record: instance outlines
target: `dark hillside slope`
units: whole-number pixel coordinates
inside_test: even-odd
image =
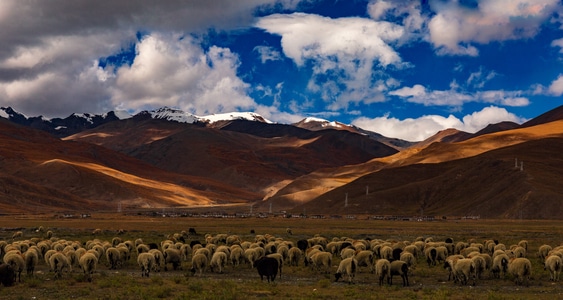
[[[435,216],[456,216],[477,215],[487,218],[563,219],[563,191],[559,188],[563,178],[561,171],[563,167],[563,138],[545,138],[495,150],[473,157],[435,164],[417,164],[387,169],[361,177],[353,182],[325,194],[295,210],[313,213],[364,213],[378,215],[396,215],[417,216],[421,214]],[[523,163],[523,170],[516,166],[515,159]],[[344,207],[345,193],[348,193],[348,206]],[[366,196],[366,186],[370,188]]]

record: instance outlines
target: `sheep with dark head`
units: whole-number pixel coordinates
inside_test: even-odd
[[[342,276],[345,273],[348,277],[348,283],[351,284],[356,273],[358,265],[358,263],[356,259],[352,257],[344,259],[340,262],[337,270],[335,274],[334,273],[335,278],[335,282],[339,280]]]
[[[15,272],[13,268],[9,264],[5,264],[3,263],[1,264],[0,265],[0,282],[3,286],[8,287],[13,285],[15,281]]]
[[[404,262],[399,260],[397,260],[390,263],[390,271],[389,284],[392,285],[392,279],[394,275],[398,275],[401,276],[403,284],[404,287],[409,286],[408,273],[409,269],[407,263]]]

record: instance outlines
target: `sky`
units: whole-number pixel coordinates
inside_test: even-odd
[[[200,116],[231,112],[255,112],[272,121],[285,124],[297,122],[306,117],[315,117],[350,124],[388,136],[417,142],[449,127],[473,133],[492,123],[507,121],[521,123],[563,104],[563,4],[556,0],[393,0],[182,0],[152,1],[146,0],[52,0],[48,1],[2,0],[0,4],[0,106],[12,108],[29,116],[66,117],[73,113],[101,114],[114,110],[124,110],[132,114],[167,106]]]

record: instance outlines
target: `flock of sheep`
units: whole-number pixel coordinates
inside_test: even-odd
[[[28,276],[33,276],[36,265],[45,264],[56,279],[79,268],[88,281],[92,281],[92,276],[101,265],[109,269],[119,269],[136,262],[141,277],[149,277],[152,272],[157,272],[182,269],[185,264],[194,276],[201,276],[207,272],[222,273],[228,268],[257,268],[260,277],[265,276],[269,282],[282,275],[282,267],[303,265],[317,273],[334,275],[335,282],[344,276],[352,283],[361,266],[374,275],[379,285],[392,284],[392,277],[401,276],[403,286],[409,286],[409,276],[416,272],[417,264],[426,264],[430,267],[443,267],[445,278],[461,285],[474,284],[485,275],[491,278],[511,278],[519,285],[528,285],[532,274],[532,260],[541,260],[552,281],[558,281],[562,266],[563,246],[555,247],[542,245],[537,253],[528,254],[528,242],[523,240],[516,244],[507,246],[495,240],[454,242],[451,238],[441,241],[420,237],[412,241],[399,241],[375,239],[329,238],[318,235],[311,238],[293,241],[271,235],[253,235],[249,241],[237,235],[222,234],[199,236],[192,232],[174,233],[159,243],[145,243],[142,239],[124,240],[118,236],[108,240],[94,238],[85,242],[73,241],[56,238],[51,231],[44,232],[41,237],[25,239],[22,232],[16,232],[11,239],[0,241],[0,283],[6,286],[21,281],[21,273],[25,271]],[[97,230],[91,234],[101,233]],[[40,227],[37,232],[44,231]]]

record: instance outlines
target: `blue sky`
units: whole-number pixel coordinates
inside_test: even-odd
[[[292,123],[311,116],[352,124],[389,136],[413,141],[425,139],[440,130],[451,128],[474,132],[491,123],[510,121],[521,123],[562,104],[563,84],[563,4],[554,0],[427,0],[422,1],[342,0],[296,0],[86,1],[61,0],[51,1],[4,0],[0,5],[0,106],[9,106],[30,116],[65,117],[75,112],[102,113],[117,109],[133,113],[168,106],[198,115],[239,111],[256,112],[275,122]]]

